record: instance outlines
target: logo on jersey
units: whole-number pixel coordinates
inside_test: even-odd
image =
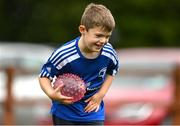
[[[107,67],[104,67],[104,68],[100,70],[99,75],[99,77],[104,78],[106,74]]]

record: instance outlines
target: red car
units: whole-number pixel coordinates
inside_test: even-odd
[[[176,64],[176,63],[180,63],[180,49],[143,49],[137,48],[139,49],[129,49],[119,50],[118,54],[120,61],[120,70],[113,83],[110,89],[105,97],[106,117],[105,124],[108,125],[158,125],[162,124],[165,119],[169,114],[169,109],[173,102],[174,98],[174,92],[175,86],[172,80],[172,72]]]

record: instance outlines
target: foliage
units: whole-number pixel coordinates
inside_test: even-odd
[[[101,3],[107,6],[112,12],[115,18],[116,22],[116,28],[114,32],[113,36],[111,40],[112,44],[116,47],[158,47],[176,47],[180,46],[179,42],[180,30],[180,18],[178,14],[180,11],[180,0],[67,0],[1,0],[0,2],[0,41],[18,41],[50,44],[56,46],[57,46],[80,35],[78,31],[78,27],[80,20],[82,14],[86,5],[91,2]]]

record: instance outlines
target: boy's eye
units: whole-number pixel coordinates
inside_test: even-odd
[[[96,38],[104,38],[109,39],[110,35],[108,35],[96,34],[96,36],[95,34]]]
[[[107,37],[106,35],[106,39],[109,39],[110,38],[109,34]]]
[[[96,37],[103,37],[103,35],[96,35]]]

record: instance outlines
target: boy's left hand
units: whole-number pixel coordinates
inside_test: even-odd
[[[100,104],[102,100],[102,99],[98,93],[96,93],[96,94],[84,101],[87,103],[88,103],[84,110],[86,111],[84,112],[91,112],[95,110],[96,113],[99,109]]]

